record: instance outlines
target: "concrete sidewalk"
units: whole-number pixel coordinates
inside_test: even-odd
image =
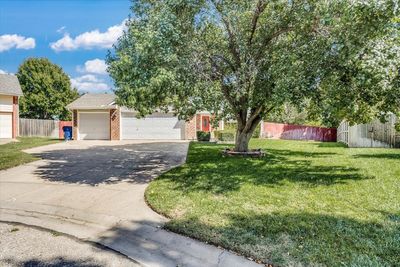
[[[145,203],[143,195],[149,181],[163,172],[184,162],[188,146],[185,142],[142,143],[125,141],[124,143],[112,142],[71,142],[52,145],[33,149],[28,151],[43,158],[42,160],[0,172],[0,220],[35,225],[71,235],[81,239],[97,242],[124,254],[145,266],[260,266],[255,263],[229,252],[180,235],[163,230],[162,226],[167,220],[151,210]]]
[[[0,139],[0,145],[2,145],[13,142],[20,142],[16,139]]]
[[[128,267],[140,267],[138,263],[119,253],[90,242],[84,242],[76,238],[35,227],[12,223],[0,223],[0,266],[4,267],[27,266],[33,267],[44,266],[82,266],[91,267],[100,266],[117,267],[121,266]]]

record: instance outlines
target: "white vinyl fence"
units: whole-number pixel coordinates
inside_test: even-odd
[[[343,121],[339,126],[337,132],[337,141],[344,143],[350,147],[382,147],[391,148],[400,147],[400,133],[396,132],[395,128],[395,124],[399,118],[392,114],[388,116],[388,120],[386,123],[382,123],[378,120],[374,120],[373,122],[366,124],[360,124],[351,126],[347,121]]]
[[[34,119],[30,119],[20,118],[19,123],[19,136],[28,136],[49,137],[58,138],[59,136],[59,121],[50,120]]]

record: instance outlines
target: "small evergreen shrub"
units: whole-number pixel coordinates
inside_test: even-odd
[[[210,136],[211,138],[210,132],[198,131],[197,132],[197,140],[200,141],[210,141]]]

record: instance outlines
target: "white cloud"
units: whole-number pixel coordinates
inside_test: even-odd
[[[96,76],[91,74],[86,74],[88,75],[84,75],[76,78],[74,80],[78,82],[98,82],[103,81]]]
[[[89,32],[85,32],[73,38],[67,33],[60,39],[55,42],[50,44],[50,47],[57,52],[62,51],[68,51],[75,50],[81,48],[85,49],[102,48],[111,48],[112,46],[123,33],[124,29],[126,29],[125,23],[127,23],[125,19],[121,24],[112,26],[108,28],[105,32],[101,32],[97,29]]]
[[[15,75],[15,74],[6,70],[0,69],[0,74],[8,74]]]
[[[81,92],[105,92],[111,90],[110,86],[106,83],[105,83],[103,79],[100,79],[96,76],[91,74],[88,74],[74,78],[71,78],[71,83],[72,87],[76,88]]]
[[[59,30],[58,28],[56,32],[59,33],[63,33],[65,31],[66,27],[67,26],[63,26],[59,28]]]
[[[94,60],[89,60],[85,62],[84,67],[80,66],[77,67],[77,71],[83,73],[91,73],[104,75],[107,74],[107,66],[104,60],[98,59],[92,59]]]
[[[9,35],[11,34],[0,35],[0,52],[6,51],[9,50],[13,48],[20,49],[31,49],[35,48],[35,39],[29,37],[29,38],[15,34]]]

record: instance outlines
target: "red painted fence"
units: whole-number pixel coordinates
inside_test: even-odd
[[[264,138],[282,139],[293,140],[310,140],[328,142],[336,142],[337,134],[337,129],[335,128],[316,127],[312,126],[298,125],[286,124],[266,122],[262,122],[261,127],[261,131],[260,135]]]
[[[72,126],[72,121],[59,121],[59,137],[60,139],[64,139],[64,135],[63,128],[65,126],[71,126],[72,128],[73,124]]]

